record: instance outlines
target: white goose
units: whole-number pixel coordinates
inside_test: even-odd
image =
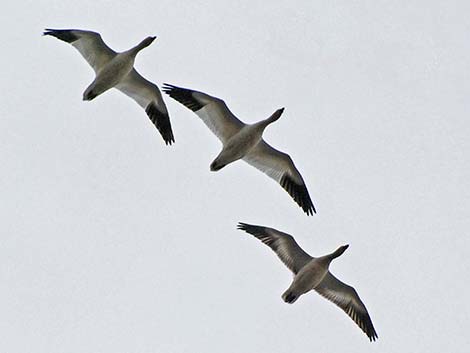
[[[303,179],[289,155],[275,149],[265,142],[262,137],[263,131],[267,126],[280,118],[284,108],[277,110],[269,118],[254,124],[245,124],[232,114],[223,100],[204,93],[167,84],[164,84],[162,90],[176,100],[197,114],[215,135],[219,138],[223,145],[222,150],[209,167],[211,171],[217,171],[236,160],[241,159],[263,172],[279,183],[291,196],[307,215],[311,215],[316,212]]]
[[[344,283],[339,280],[329,272],[329,266],[332,260],[340,256],[349,247],[346,245],[342,246],[332,253],[321,257],[315,258],[309,255],[299,246],[291,235],[279,231],[268,227],[239,223],[238,229],[243,230],[253,235],[271,248],[278,256],[285,265],[293,272],[294,276],[293,282],[290,286],[282,295],[283,300],[288,303],[294,303],[301,295],[306,293],[313,289],[321,295],[334,303],[347,313],[368,337],[371,341],[375,341],[378,337],[366,308],[354,288]]]
[[[75,47],[95,71],[96,77],[83,93],[83,100],[91,100],[111,88],[116,88],[136,101],[145,111],[162,136],[167,145],[174,142],[174,138],[167,109],[158,87],[141,76],[133,67],[136,56],[138,52],[152,43],[156,37],[148,37],[136,46],[126,51],[118,53],[109,48],[102,39],[99,33],[90,31],[71,29],[46,29],[43,35],[50,35],[68,43]]]

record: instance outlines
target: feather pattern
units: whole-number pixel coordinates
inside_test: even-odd
[[[263,140],[243,158],[244,161],[254,167],[266,174],[280,184],[303,210],[307,215],[311,215],[316,212],[315,208],[311,199],[304,181],[289,155],[273,148]]]
[[[355,289],[339,280],[332,274],[328,271],[324,278],[315,289],[318,293],[341,308],[361,329],[368,337],[370,341],[375,341],[378,337],[368,312]]]
[[[246,125],[232,114],[223,100],[216,98],[204,93],[168,84],[164,84],[162,88],[163,92],[164,92],[197,114],[206,125],[219,139],[223,143],[227,142],[231,137],[241,130],[241,128]]]
[[[301,268],[313,258],[309,255],[299,246],[291,235],[279,231],[275,229],[262,226],[251,225],[244,223],[238,223],[238,229],[246,232],[254,236],[272,249],[286,266],[295,274],[299,272]]]
[[[72,29],[46,29],[43,34],[53,36],[61,40],[71,44],[75,48],[76,48],[83,57],[86,60],[96,73],[104,66],[115,57],[117,53],[107,46],[102,39],[101,34],[91,31]]]

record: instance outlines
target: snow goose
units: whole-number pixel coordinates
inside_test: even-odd
[[[282,295],[283,300],[288,303],[294,303],[301,295],[306,293],[313,289],[321,295],[334,303],[347,313],[368,337],[371,341],[375,341],[378,337],[366,308],[354,288],[342,282],[330,273],[329,266],[332,260],[342,255],[349,245],[340,246],[337,250],[330,254],[316,258],[309,255],[299,246],[291,235],[284,233],[272,228],[261,226],[239,223],[237,228],[253,235],[271,248],[288,268],[293,272],[294,276],[293,282],[290,286]]]
[[[291,196],[307,215],[311,215],[316,212],[303,179],[289,155],[275,149],[265,142],[262,137],[264,129],[270,124],[279,119],[283,112],[284,108],[277,110],[268,118],[253,124],[245,124],[232,114],[223,100],[200,92],[164,83],[162,90],[176,100],[197,114],[215,135],[219,138],[223,145],[222,150],[209,167],[211,171],[218,171],[231,162],[241,159],[266,174],[279,183]]]
[[[162,136],[167,145],[174,143],[174,138],[167,109],[157,86],[144,78],[135,70],[134,65],[135,58],[138,52],[151,44],[157,37],[148,37],[131,49],[120,53],[115,52],[105,44],[99,33],[89,31],[73,29],[46,29],[43,34],[53,36],[74,46],[95,71],[96,77],[83,93],[83,100],[91,100],[111,88],[116,88],[136,101],[145,111]]]

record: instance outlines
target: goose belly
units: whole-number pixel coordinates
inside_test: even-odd
[[[312,261],[301,269],[294,278],[293,282],[291,287],[295,288],[296,293],[305,293],[315,288],[323,279],[328,269],[316,262]]]
[[[236,160],[243,158],[259,141],[260,137],[245,131],[241,130],[238,134],[234,135],[224,146],[222,151],[219,157],[227,164]]]
[[[117,56],[99,71],[95,79],[94,84],[93,90],[97,95],[115,86],[132,70],[133,66],[133,60],[127,56]]]

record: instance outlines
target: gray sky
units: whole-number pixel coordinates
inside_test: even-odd
[[[6,2],[2,12],[0,139],[2,170],[0,174],[1,214],[0,273],[1,351],[11,353],[162,352],[466,352],[470,343],[469,254],[470,163],[468,158],[470,129],[470,81],[469,2],[463,1],[303,1],[293,5],[293,1],[189,1],[107,2],[64,1]],[[241,161],[213,174],[208,167],[221,148],[217,140],[195,114],[166,96],[177,144],[167,148],[140,106],[117,91],[109,91],[91,102],[81,102],[82,93],[95,75],[72,46],[41,34],[44,27],[98,30],[114,50],[126,50],[148,35],[157,35],[157,41],[138,55],[135,66],[149,80],[192,88],[223,98],[234,113],[247,122],[258,121],[285,105],[284,116],[265,131],[266,141],[291,155],[307,183],[318,214],[308,218],[276,183]],[[238,221],[270,226],[293,234],[302,247],[314,256],[329,252],[348,242],[351,248],[331,265],[332,273],[355,287],[368,308],[380,339],[371,345],[366,337],[342,311],[313,292],[290,306],[279,297],[291,282],[291,274],[270,250],[254,238],[235,229]]]

